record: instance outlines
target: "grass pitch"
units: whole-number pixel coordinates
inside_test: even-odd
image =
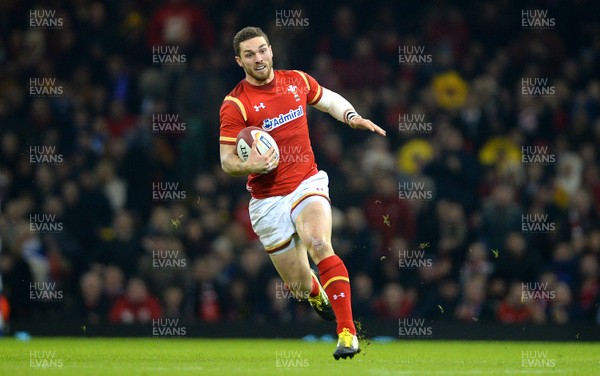
[[[335,361],[332,356],[335,343],[311,343],[298,340],[268,340],[264,339],[246,340],[94,338],[34,338],[26,343],[12,338],[1,338],[0,343],[0,375],[226,375],[288,375],[303,374],[332,376],[373,375],[496,375],[506,374],[565,375],[600,375],[600,343],[502,342],[416,341],[395,341],[387,343],[361,342],[362,352],[352,359]]]

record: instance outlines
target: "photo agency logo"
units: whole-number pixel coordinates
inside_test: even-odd
[[[44,350],[30,350],[29,363],[31,368],[63,368],[63,360],[57,356],[56,351]]]
[[[548,368],[555,367],[556,363],[556,359],[550,359],[547,350],[521,350],[521,363],[523,368]]]
[[[431,258],[426,257],[425,250],[424,248],[414,250],[399,250],[399,269],[412,269],[431,268],[433,262]]]
[[[63,291],[57,289],[57,285],[56,282],[30,282],[29,291],[30,289],[30,301],[47,302],[57,302],[63,300]]]
[[[30,164],[35,165],[40,165],[44,164],[51,165],[57,165],[63,163],[64,158],[63,154],[57,153],[57,145],[31,145],[29,148],[29,160]]]
[[[402,114],[399,114],[399,118],[398,122],[399,126],[399,132],[409,134],[426,134],[432,132],[432,123],[427,121],[424,113],[406,113]]]
[[[555,291],[549,288],[548,282],[522,282],[522,288],[521,301],[522,303],[529,302],[552,302],[555,298]]]
[[[293,350],[275,350],[275,364],[276,368],[304,368],[309,367],[309,360],[303,357],[301,351]]]
[[[554,165],[557,159],[555,154],[549,152],[549,146],[532,145],[534,146],[521,146],[522,155],[521,160],[524,165],[534,164],[541,165]]]
[[[522,214],[521,224],[521,228],[523,233],[550,233],[555,232],[556,228],[556,224],[549,221],[548,214]]]
[[[56,77],[29,77],[29,95],[32,97],[48,98],[52,98],[61,97],[64,92],[63,86],[58,84]]]
[[[299,297],[292,292],[301,290],[301,284],[297,282],[292,282],[288,284],[284,282],[280,280],[275,283],[275,300],[308,300],[310,291],[302,291]]]
[[[278,77],[276,85],[275,90],[276,95],[289,96],[295,100],[293,101],[299,102],[301,99],[300,95],[308,95],[309,91],[310,91],[308,87],[307,82],[300,78],[284,77],[280,79]],[[259,106],[261,108],[254,108],[257,112],[261,109],[266,107]]]
[[[554,29],[556,25],[556,21],[554,17],[549,17],[547,8],[546,10],[535,9],[533,10],[521,10],[521,25],[523,29],[532,30],[539,30]]]
[[[521,94],[525,96],[540,97],[547,97],[552,96],[556,94],[556,87],[550,84],[550,81],[548,77],[521,77]]]
[[[185,200],[187,196],[186,191],[179,188],[180,182],[158,181],[160,182],[152,182],[152,193],[153,201],[181,201]]]
[[[60,29],[64,26],[64,21],[62,17],[57,17],[57,10],[53,9],[30,9],[29,12],[29,27],[33,29],[40,30],[45,30]]]
[[[167,318],[163,319],[152,319],[152,333],[153,337],[162,338],[162,337],[166,338],[183,337],[187,336],[187,328],[180,324],[180,318]]]
[[[425,319],[419,318],[420,319],[412,318],[408,318],[404,319],[399,319],[399,337],[406,338],[432,338],[432,327],[425,325]]]
[[[297,145],[284,145],[279,148],[279,163],[283,162],[286,163],[310,163],[310,158],[307,152],[301,146]]]
[[[309,27],[309,18],[302,16],[302,9],[283,9],[281,10],[275,10],[275,25],[277,28],[292,29],[304,29]]]
[[[186,122],[182,121],[180,114],[176,113],[152,113],[152,132],[158,134],[178,134],[185,133],[187,129]]]
[[[152,61],[153,65],[158,66],[181,66],[187,64],[187,59],[186,54],[180,52],[180,46],[170,45],[152,45]]]
[[[425,45],[400,45],[398,50],[399,56],[399,65],[432,65],[432,55],[427,53],[426,52]]]
[[[62,222],[58,221],[56,214],[38,213],[31,213],[29,217],[29,226],[30,232],[34,232],[40,234],[56,234],[62,232],[64,227]]]
[[[152,264],[153,268],[160,269],[185,269],[187,266],[187,260],[184,256],[183,252],[179,250],[152,250]]]
[[[432,190],[426,188],[425,182],[420,182],[411,181],[407,182],[399,182],[399,199],[401,200],[424,201],[428,201],[432,200],[433,194]]]

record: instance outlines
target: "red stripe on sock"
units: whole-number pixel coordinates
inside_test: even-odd
[[[351,300],[350,283],[343,280],[337,280],[328,285],[325,289],[335,314],[337,323],[337,334],[341,333],[344,328],[348,328],[351,333],[355,335],[356,331],[354,324],[352,315]],[[320,278],[325,284],[329,280],[336,277],[344,277],[348,278],[348,272],[342,260],[336,254],[321,261],[317,266],[320,273]]]

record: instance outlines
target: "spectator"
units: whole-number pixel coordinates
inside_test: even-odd
[[[518,232],[511,232],[506,235],[504,252],[500,253],[502,248],[494,250],[498,256],[494,256],[495,267],[494,276],[509,281],[519,280],[524,281],[532,278],[536,278],[538,273],[539,263],[527,250],[527,244],[523,235]]]
[[[95,271],[90,271],[84,274],[83,274],[80,280],[80,294],[78,302],[78,311],[83,321],[89,324],[97,324],[104,323],[107,319],[108,312],[110,307],[110,302],[104,292],[101,275]]]
[[[221,286],[218,285],[216,280],[219,273],[219,262],[215,256],[211,255],[195,260],[193,267],[193,279],[186,287],[184,309],[184,313],[189,320],[198,320],[206,322],[215,322],[220,320],[223,316],[223,307]]]
[[[455,317],[459,320],[465,322],[476,322],[480,320],[488,320],[494,316],[491,309],[486,302],[486,282],[484,277],[476,277],[467,282],[462,292],[462,297],[455,310]]]
[[[579,310],[579,315],[587,319],[593,319],[595,314],[594,309],[600,297],[600,270],[597,256],[591,254],[587,254],[582,256],[579,262],[579,267],[580,279],[578,289],[577,305]]]
[[[181,318],[183,313],[182,310],[183,297],[183,292],[181,288],[177,287],[169,287],[164,290],[163,295],[164,318]]]
[[[353,279],[352,293],[353,311],[354,316],[358,318],[370,318],[374,317],[374,313],[371,304],[374,297],[373,283],[370,277],[364,273],[356,273]]]
[[[127,287],[125,295],[117,299],[110,310],[109,315],[109,321],[113,323],[125,324],[142,323],[149,323],[153,320],[162,318],[162,311],[159,300],[149,292],[143,280],[135,277],[128,281]]]
[[[133,275],[137,272],[138,264],[138,258],[142,253],[136,231],[135,222],[132,214],[127,211],[123,210],[116,213],[113,222],[113,226],[103,242],[99,244],[97,260],[104,265],[116,265],[121,269],[127,278]]]
[[[512,187],[500,184],[495,188],[490,198],[484,205],[482,211],[482,239],[492,248],[501,248],[505,244],[505,240],[510,232],[521,230],[521,209],[513,201],[514,191]]]
[[[151,19],[148,29],[148,44],[152,47],[156,46],[175,45],[181,46],[184,49],[190,51],[195,48],[206,50],[213,47],[215,38],[212,24],[203,9],[185,0],[170,0],[165,4],[156,10]]]
[[[532,308],[530,303],[523,300],[522,295],[522,286],[520,282],[516,282],[510,285],[508,293],[497,309],[496,313],[498,321],[505,324],[524,324],[529,323],[532,319]]]
[[[414,296],[411,296],[412,294],[406,292],[404,288],[398,283],[389,283],[384,288],[379,298],[373,303],[373,307],[378,319],[384,320],[389,319],[397,319],[410,317],[414,308]]]
[[[118,267],[114,265],[109,265],[104,267],[102,272],[103,274],[103,279],[104,293],[108,298],[112,304],[118,299],[122,297],[125,293],[125,278],[122,270]]]

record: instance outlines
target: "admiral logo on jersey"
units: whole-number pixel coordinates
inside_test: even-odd
[[[282,125],[299,118],[304,115],[303,108],[301,104],[297,109],[291,109],[288,113],[282,114],[274,118],[268,118],[263,121],[262,128],[267,131],[270,131]]]

